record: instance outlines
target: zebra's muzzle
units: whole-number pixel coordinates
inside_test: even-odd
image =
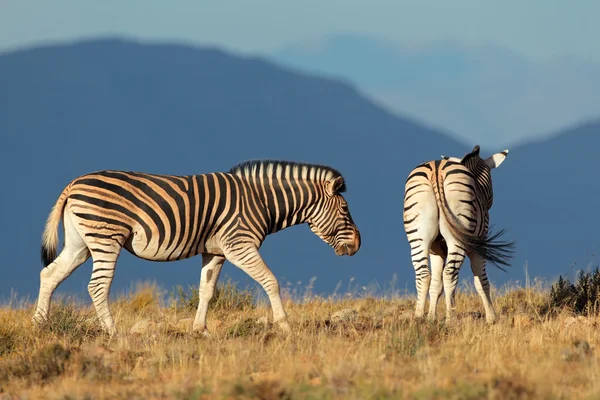
[[[355,230],[354,234],[351,241],[345,242],[341,244],[335,249],[336,255],[340,256],[343,255],[352,256],[357,253],[360,248],[361,244],[361,239],[359,231]]]

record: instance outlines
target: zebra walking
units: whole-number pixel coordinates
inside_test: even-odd
[[[259,249],[266,236],[293,225],[307,223],[312,231],[334,249],[336,255],[354,255],[361,246],[360,233],[352,219],[346,201],[342,195],[346,188],[345,180],[337,170],[326,166],[280,161],[260,160],[240,163],[227,173],[213,173],[185,176],[174,176],[118,171],[100,171],[80,176],[69,183],[61,194],[48,217],[42,239],[41,254],[44,267],[40,274],[40,290],[33,321],[38,322],[47,319],[52,294],[60,283],[91,256],[93,260],[93,269],[88,288],[99,320],[104,330],[111,334],[117,332],[108,304],[109,293],[120,251],[124,248],[139,258],[155,261],[179,261],[202,253],[202,267],[199,291],[199,303],[192,329],[207,334],[206,325],[207,309],[223,264],[226,259],[244,271],[261,285],[269,297],[274,320],[284,332],[290,329],[280,296],[279,282],[260,256]],[[62,218],[64,229],[64,247],[57,257],[58,225]]]
[[[404,227],[411,249],[411,255],[416,277],[417,300],[415,316],[423,317],[428,289],[430,300],[428,318],[435,319],[437,304],[443,290],[445,294],[447,320],[454,318],[454,295],[457,284],[459,271],[466,256],[470,259],[476,289],[482,300],[488,323],[493,323],[496,317],[490,296],[490,287],[486,272],[486,260],[498,265],[507,265],[513,250],[514,242],[506,243],[497,240],[505,231],[489,235],[489,212],[493,202],[491,170],[500,166],[508,154],[508,149],[484,159],[479,156],[480,146],[475,146],[473,150],[461,159],[442,155],[442,159],[423,163],[411,171],[406,182],[404,200]],[[429,257],[431,257],[431,274],[429,268]]]

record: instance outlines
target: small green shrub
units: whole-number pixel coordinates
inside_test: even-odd
[[[558,280],[552,286],[548,299],[547,312],[554,315],[564,309],[567,309],[578,314],[598,314],[599,310],[600,290],[600,270],[597,266],[593,271],[588,272],[584,271],[580,271],[577,277],[575,284],[573,284],[566,278],[559,276]]]
[[[18,332],[11,326],[0,325],[0,358],[13,352],[17,346],[18,339]]]
[[[217,283],[213,297],[209,304],[209,310],[225,310],[223,311],[253,309],[254,305],[252,293],[250,289],[241,289],[229,279],[223,283]],[[196,312],[199,301],[199,294],[198,287],[193,286],[189,286],[187,290],[178,284],[171,296],[174,301],[174,306],[178,309],[188,312]]]
[[[240,321],[233,326],[229,328],[227,332],[226,337],[231,338],[243,337],[254,336],[261,334],[265,334],[270,333],[272,327],[268,323],[266,324],[260,322],[252,318],[247,318]]]
[[[388,354],[394,354],[402,356],[414,356],[421,347],[433,345],[449,334],[449,327],[442,321],[417,320],[408,323],[408,325],[403,324],[394,328],[392,332],[392,337],[386,349]]]
[[[30,383],[39,382],[45,382],[64,373],[68,361],[72,355],[72,351],[57,343],[53,343],[37,351],[30,355],[23,354],[18,357],[4,361],[0,366],[0,382],[5,382],[11,379],[23,379]]]
[[[102,334],[102,330],[96,320],[95,315],[89,310],[85,310],[77,306],[73,303],[58,303],[54,305],[49,317],[40,327],[42,331],[51,333],[59,337],[64,338],[79,345],[86,339],[94,338]]]
[[[162,293],[156,283],[143,282],[137,283],[132,295],[127,300],[127,304],[134,313],[141,314],[150,309],[159,307],[162,296]]]

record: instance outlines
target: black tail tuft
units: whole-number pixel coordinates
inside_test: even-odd
[[[42,264],[44,268],[46,267],[56,259],[56,249],[52,249],[47,247],[43,244],[42,243],[41,250],[41,258]]]
[[[507,231],[504,228],[494,233],[488,233],[487,237],[470,240],[469,244],[472,250],[488,261],[495,265],[505,272],[507,271],[500,265],[510,266],[509,260],[514,256],[516,241],[506,242],[497,240]]]

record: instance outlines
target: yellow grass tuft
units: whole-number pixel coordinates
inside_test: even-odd
[[[253,303],[250,289],[237,289],[230,281],[219,286],[220,291],[209,311],[209,338],[189,332],[197,301],[194,289],[176,289],[164,294],[155,284],[139,284],[134,292],[120,297],[111,304],[120,335],[110,338],[99,332],[93,309],[71,300],[53,302],[49,322],[38,329],[31,324],[32,306],[0,309],[0,393],[31,399],[165,399],[306,399],[310,398],[345,399],[583,399],[600,393],[598,344],[600,339],[597,317],[593,314],[576,316],[564,310],[549,313],[549,291],[538,285],[526,287],[506,287],[494,291],[494,301],[500,320],[493,326],[486,325],[480,300],[473,288],[463,287],[457,295],[458,322],[451,324],[416,320],[412,317],[414,299],[401,296],[376,297],[369,294],[323,298],[304,291],[297,296],[286,296],[286,305],[293,331],[289,336],[282,335],[270,322],[270,307],[263,302]],[[146,328],[131,334],[130,329],[141,320],[148,320]],[[437,312],[444,317],[444,302]]]

